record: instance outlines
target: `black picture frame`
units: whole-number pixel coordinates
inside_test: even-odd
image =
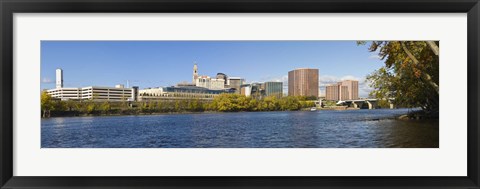
[[[395,188],[479,188],[479,137],[478,120],[479,50],[479,16],[480,6],[477,0],[335,0],[222,0],[72,0],[0,0],[1,18],[1,34],[0,55],[1,59],[0,94],[1,111],[0,116],[0,188],[138,188],[142,187],[157,188],[334,188],[369,188],[376,187],[384,188],[388,187]],[[468,13],[468,143],[468,176],[464,177],[33,177],[13,176],[13,108],[13,60],[13,13],[56,13],[115,13],[119,12],[140,13],[170,12],[187,13],[219,12],[226,13],[315,13],[319,12],[334,13]]]

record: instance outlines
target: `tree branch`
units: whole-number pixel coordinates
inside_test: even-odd
[[[404,42],[400,42],[402,47],[404,51],[407,55],[413,62],[415,65],[419,64],[419,63],[418,59],[416,59],[406,46]],[[422,72],[423,77],[425,77],[426,81],[431,85],[432,85],[437,93],[439,92],[439,88],[437,84],[436,83],[432,81],[432,77],[428,74],[424,72]]]
[[[404,51],[407,55],[414,63],[415,65],[419,63],[419,62],[408,49],[405,44],[404,42],[400,42],[402,47]]]
[[[434,54],[438,56],[439,54],[439,48],[434,41],[426,41],[426,42],[430,48],[434,53]]]

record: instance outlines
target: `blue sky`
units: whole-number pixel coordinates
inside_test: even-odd
[[[288,71],[298,68],[319,68],[321,94],[323,94],[325,85],[344,79],[356,79],[360,81],[360,97],[366,97],[371,89],[364,81],[365,76],[382,66],[384,61],[378,59],[375,53],[368,52],[367,46],[357,46],[356,41],[41,41],[41,89],[55,88],[55,69],[60,68],[64,70],[64,87],[107,86],[113,86],[117,84],[126,84],[128,79],[130,86],[136,85],[142,88],[164,86],[170,86],[183,81],[191,82],[193,62],[197,62],[199,69],[199,74],[213,77],[219,72],[232,76],[244,77],[247,82],[283,81],[286,87]]]

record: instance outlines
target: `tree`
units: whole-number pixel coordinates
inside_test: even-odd
[[[293,110],[298,110],[302,107],[300,107],[300,102],[298,97],[292,96],[288,96],[285,98],[286,102],[286,110],[295,111]]]
[[[90,101],[89,101],[86,107],[86,112],[89,114],[91,114],[95,112],[97,107],[96,108],[96,104],[94,102]]]
[[[147,101],[145,102],[143,102],[140,108],[140,111],[143,113],[151,113],[151,102]]]
[[[103,113],[108,114],[110,112],[111,108],[111,106],[109,102],[107,101],[106,101],[101,105],[101,109]]]
[[[395,98],[396,104],[407,107],[420,107],[427,113],[433,115],[438,115],[439,105],[439,41],[370,41],[369,51],[378,53],[380,58],[385,61],[385,65],[379,69],[367,76],[367,80],[375,90],[370,93],[373,97],[381,99]],[[358,42],[358,44],[368,44],[365,42]]]
[[[255,98],[250,98],[250,101],[248,103],[248,110],[251,111],[257,111],[258,109],[257,110],[258,100]]]
[[[50,117],[50,111],[52,111],[54,109],[53,100],[51,96],[45,91],[44,90],[41,94],[41,105],[42,117]]]

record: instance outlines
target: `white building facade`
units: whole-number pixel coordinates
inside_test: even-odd
[[[82,98],[81,89],[79,88],[57,88],[53,89],[47,90],[47,92],[51,97],[64,100],[74,99],[77,100]]]
[[[76,88],[59,88],[47,90],[48,94],[55,98],[63,100],[85,100],[106,101],[134,101],[136,98],[135,94],[137,93],[135,88],[110,87],[88,86],[90,87]]]
[[[206,88],[212,90],[223,90],[225,81],[224,79],[211,78],[208,76],[199,76],[196,81],[194,86]]]

